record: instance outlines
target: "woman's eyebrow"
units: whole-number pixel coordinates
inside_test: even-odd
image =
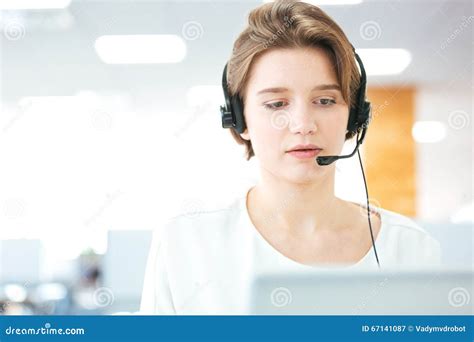
[[[340,91],[341,90],[339,85],[335,84],[322,84],[314,87],[311,91],[320,90],[336,90]],[[261,90],[257,92],[257,96],[265,93],[279,93],[284,92],[289,90],[288,88],[280,87],[275,87],[271,88],[268,88]]]

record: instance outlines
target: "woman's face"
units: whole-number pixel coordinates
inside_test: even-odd
[[[320,48],[293,48],[291,49],[274,49],[264,53],[253,62],[244,96],[244,107],[247,129],[241,136],[247,140],[251,140],[254,151],[261,167],[275,175],[296,183],[307,183],[330,171],[335,166],[318,166],[314,157],[300,159],[287,152],[297,144],[313,144],[322,149],[319,156],[340,154],[344,143],[349,109],[343,99],[334,69],[328,56]]]

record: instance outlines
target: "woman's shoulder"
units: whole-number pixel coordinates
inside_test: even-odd
[[[390,210],[382,208],[377,208],[377,211],[381,214],[383,228],[390,230],[394,234],[402,234],[415,236],[422,237],[431,237],[431,235],[421,226],[417,223],[412,218]]]
[[[224,200],[217,204],[200,200],[194,200],[182,206],[182,209],[176,214],[166,219],[163,224],[154,231],[163,236],[171,236],[184,235],[189,237],[196,233],[200,236],[213,235],[215,238],[221,234],[231,231],[236,225],[242,214],[242,205],[244,198],[238,196],[231,199]]]
[[[373,215],[370,216],[376,216],[380,219],[381,225],[380,229],[386,237],[388,234],[392,237],[397,235],[400,236],[400,235],[418,237],[429,237],[430,235],[427,231],[414,221],[413,219],[399,213],[380,207],[371,205],[370,210]],[[364,211],[364,216],[367,207],[366,204],[355,202],[348,202],[354,204],[355,204],[361,208],[359,209]]]
[[[399,213],[385,209],[377,208],[382,218],[382,227],[381,233],[383,236],[382,242],[388,253],[399,260],[397,262],[406,262],[410,264],[418,265],[439,264],[441,260],[441,249],[439,241],[434,238],[429,232],[412,219]]]

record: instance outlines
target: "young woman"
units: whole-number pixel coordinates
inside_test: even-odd
[[[238,143],[245,145],[248,158],[258,158],[261,179],[231,205],[218,210],[200,213],[196,216],[183,215],[174,218],[154,235],[147,267],[140,311],[147,314],[244,314],[251,279],[260,272],[284,272],[333,268],[378,270],[395,267],[424,267],[440,263],[440,244],[408,218],[381,208],[370,208],[370,216],[365,206],[337,198],[334,194],[335,164],[321,165],[315,162],[316,156],[340,155],[344,142],[367,128],[359,125],[356,130],[350,124],[349,112],[357,106],[359,90],[364,87],[352,46],[339,26],[320,9],[310,4],[290,1],[279,1],[260,6],[250,13],[248,25],[235,42],[233,52],[226,69],[224,87],[236,108],[235,98],[240,99],[245,122],[232,123],[232,134]]]

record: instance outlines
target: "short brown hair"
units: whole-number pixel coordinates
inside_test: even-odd
[[[322,48],[331,60],[335,70],[344,101],[353,107],[360,80],[360,74],[354,56],[353,48],[342,29],[321,9],[313,5],[297,1],[277,0],[277,1],[260,6],[251,11],[248,17],[248,25],[235,41],[232,54],[228,62],[227,75],[229,95],[239,94],[243,100],[251,66],[254,59],[270,49],[283,48],[293,48],[316,47]],[[254,154],[251,142],[244,139],[233,129],[231,129],[232,136],[238,143],[246,146],[246,157],[248,161]],[[354,136],[354,132],[347,132],[346,140]]]

